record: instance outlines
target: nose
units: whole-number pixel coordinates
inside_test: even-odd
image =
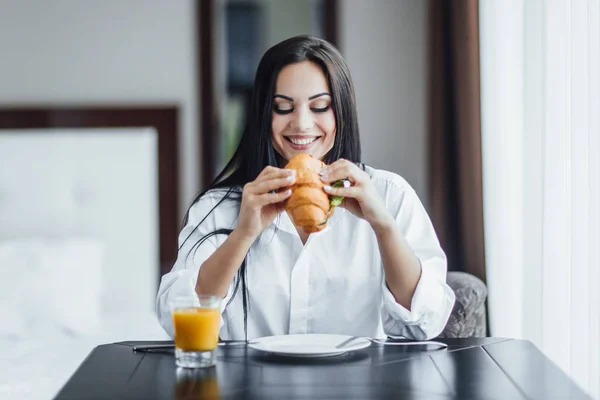
[[[312,117],[311,112],[303,107],[297,111],[295,118],[290,122],[291,128],[296,131],[300,132],[304,132],[308,131],[312,129],[314,125],[314,121]]]

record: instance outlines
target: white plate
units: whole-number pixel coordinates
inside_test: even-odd
[[[343,335],[325,334],[297,334],[293,335],[286,335],[265,337],[253,340],[249,344],[249,348],[280,355],[299,357],[316,357],[333,356],[365,348],[371,345],[371,342],[366,338]],[[341,343],[347,343],[341,348],[337,348]]]

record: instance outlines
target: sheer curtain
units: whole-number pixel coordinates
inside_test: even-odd
[[[490,329],[492,335],[529,339],[595,398],[600,398],[600,329],[600,274],[599,199],[600,177],[600,106],[599,102],[600,0],[480,0],[481,81],[482,89],[482,143],[486,261],[489,292]]]

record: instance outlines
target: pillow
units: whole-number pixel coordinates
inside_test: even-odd
[[[52,240],[32,238],[0,242],[0,312],[3,322],[0,326],[0,336],[33,337],[46,334],[48,330],[57,329],[65,330],[75,335],[86,335],[95,333],[100,319],[102,270],[104,250],[103,244],[93,239],[79,238],[56,239]]]

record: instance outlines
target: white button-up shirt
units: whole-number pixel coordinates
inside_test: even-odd
[[[375,235],[370,225],[339,206],[323,231],[310,235],[304,246],[288,215],[284,212],[262,233],[247,253],[247,276],[248,306],[247,329],[248,339],[273,335],[313,333],[332,333],[372,337],[403,337],[415,339],[433,338],[441,333],[450,315],[455,299],[454,293],[446,283],[446,259],[427,214],[412,187],[401,177],[393,173],[367,167],[367,171],[389,210],[395,218],[399,228],[421,263],[422,272],[409,310],[397,303],[386,285],[382,260]],[[198,225],[223,196],[225,190],[215,190],[206,194],[190,208],[187,224],[180,233],[178,258],[171,271],[163,276],[157,296],[157,308],[160,324],[173,337],[173,325],[168,304],[176,297],[194,295],[198,273],[203,263],[226,239],[226,235],[214,235],[194,249],[188,257],[191,249],[204,235],[221,228],[233,229],[236,225],[239,209],[239,201],[225,200],[202,223]],[[220,335],[221,339],[245,339],[241,282],[234,297],[235,278],[222,305],[222,317]]]

